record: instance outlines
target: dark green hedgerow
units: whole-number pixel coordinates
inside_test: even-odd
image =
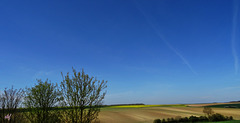
[[[208,117],[206,116],[201,116],[199,117],[195,116],[185,117],[181,118],[181,117],[172,118],[162,119],[162,120],[160,119],[156,119],[152,122],[155,123],[181,123],[188,122],[186,123],[202,122],[207,122],[212,121],[210,122],[223,121],[229,121],[233,120],[233,118],[231,115],[230,117],[224,116],[218,113],[214,114]]]

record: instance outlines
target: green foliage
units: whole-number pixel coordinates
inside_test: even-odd
[[[156,119],[152,122],[155,123],[161,123],[161,120],[160,119]]]
[[[180,117],[179,122],[189,122],[189,121],[188,117],[183,117],[185,118],[181,118]]]
[[[209,119],[205,116],[200,116],[199,119],[199,121],[204,121],[202,122],[206,121],[209,121]]]
[[[5,88],[4,92],[0,94],[0,122],[5,123],[5,122],[14,123],[21,121],[21,115],[20,117],[18,112],[17,114],[17,107],[18,109],[20,105],[21,105],[23,97],[23,93],[24,93],[22,89],[13,89],[13,87],[9,89]],[[5,119],[6,114],[7,115],[11,115],[10,120]]]
[[[44,82],[41,81],[43,80],[36,80],[39,82],[35,86],[30,88],[26,88],[24,104],[24,105],[27,109],[29,111],[25,113],[25,115],[31,122],[36,123],[47,123],[54,122],[58,121],[58,115],[59,113],[54,112],[50,112],[51,108],[54,107],[58,106],[60,101],[62,100],[60,91],[58,90],[58,86],[52,83],[47,80]]]
[[[195,116],[190,116],[189,119],[190,122],[194,122],[199,121],[199,118]]]
[[[68,72],[61,83],[61,92],[59,89],[57,84],[50,83],[47,79],[44,83],[42,80],[37,80],[38,83],[34,87],[26,88],[24,92],[22,89],[17,90],[12,88],[10,89],[5,89],[0,95],[0,123],[37,123],[51,123],[74,122],[88,123],[93,121],[100,122],[97,118],[99,112],[103,102],[106,92],[102,91],[107,87],[106,85],[107,81],[100,81],[93,77],[89,77],[82,69],[82,72],[77,72],[73,68],[73,75],[71,79]],[[24,97],[23,108],[18,108],[22,103]],[[4,118],[9,115],[11,118]]]
[[[100,81],[93,77],[89,77],[89,75],[85,73],[83,69],[82,72],[78,72],[77,73],[75,69],[73,69],[73,75],[71,78],[68,72],[66,76],[65,75],[64,77],[62,73],[63,79],[63,80],[61,84],[61,87],[63,94],[65,104],[63,105],[68,106],[72,108],[69,110],[65,110],[66,119],[67,121],[84,123],[88,123],[93,121],[97,119],[98,113],[100,112],[100,108],[102,104],[102,100],[104,99],[106,92],[101,92],[107,87],[106,85],[107,81],[101,80],[103,81]]]
[[[224,121],[231,120],[229,118],[222,115],[222,114],[217,113],[215,114],[214,114],[209,117],[209,121]]]
[[[162,121],[160,119],[157,119],[154,120],[154,123],[158,123],[159,121],[160,120],[161,122],[159,123],[181,123],[188,122],[186,123],[192,122],[190,123],[197,122],[205,122],[212,121],[210,122],[223,121],[228,121],[233,120],[232,116],[228,117],[226,117],[220,114],[216,113],[216,114],[211,115],[209,118],[205,116],[201,116],[199,117],[195,116],[185,117],[184,118],[176,117],[175,119],[173,118],[167,118],[167,120],[163,119],[162,120]]]
[[[166,123],[168,122],[164,119],[162,119],[162,123]]]

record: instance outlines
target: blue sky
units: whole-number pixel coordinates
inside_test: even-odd
[[[14,85],[15,88],[23,88],[32,86],[36,83],[36,79],[48,79],[59,84],[62,80],[61,73],[71,72],[72,67],[79,70],[84,67],[85,72],[100,79],[108,80],[107,94],[105,100],[105,104],[132,103],[161,104],[190,103],[220,102],[236,100],[240,100],[240,80],[239,59],[240,55],[239,50],[240,34],[240,1],[222,0],[150,0],[102,0],[82,1],[78,0],[72,1],[57,0],[45,1],[0,1],[0,89]]]

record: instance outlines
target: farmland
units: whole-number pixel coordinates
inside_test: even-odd
[[[185,117],[192,116],[190,115],[198,116],[202,116],[204,115],[202,111],[203,109],[202,105],[198,104],[193,104],[195,105],[143,105],[115,106],[111,106],[102,108],[100,113],[99,115],[99,119],[101,123],[112,123],[110,122],[120,123],[124,122],[125,123],[152,123],[154,119],[161,118],[159,119],[165,118],[169,118],[173,117],[174,118],[178,116]],[[216,108],[214,107],[212,108],[215,113],[219,113],[224,115],[227,116],[233,116],[234,119],[239,120],[240,120],[240,109],[234,108]],[[216,104],[204,104],[204,106],[213,105],[218,105]]]

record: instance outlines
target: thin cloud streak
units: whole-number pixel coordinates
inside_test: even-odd
[[[191,71],[193,73],[196,75],[198,75],[198,74],[193,68],[186,58],[180,53],[166,40],[162,34],[156,27],[157,26],[154,26],[152,22],[146,14],[140,7],[140,6],[137,2],[136,0],[135,3],[140,12],[144,15],[145,18],[148,23],[153,29],[156,33],[157,35],[168,47],[170,49],[184,62]]]
[[[236,74],[238,74],[239,68],[239,63],[238,65],[239,60],[238,59],[238,55],[236,45],[236,39],[237,23],[238,7],[239,9],[237,0],[235,0],[234,3],[234,10],[233,17],[232,32],[231,45],[232,43],[231,47],[232,45],[232,53],[234,60],[235,75]]]

